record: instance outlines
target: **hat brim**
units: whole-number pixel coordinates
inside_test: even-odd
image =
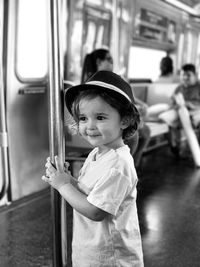
[[[78,85],[68,88],[66,92],[65,93],[65,100],[66,106],[70,113],[72,114],[72,105],[75,99],[81,91],[83,91],[87,89],[90,89],[95,88],[99,90],[106,89],[111,91],[109,92],[114,92],[116,94],[120,97],[122,97],[127,100],[127,98],[122,95],[122,94],[115,91],[109,88],[97,85],[91,84],[82,84]],[[129,100],[134,102],[134,98],[132,99]]]

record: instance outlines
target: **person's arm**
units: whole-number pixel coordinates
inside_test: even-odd
[[[92,220],[97,221],[101,221],[105,218],[108,213],[102,210],[88,202],[87,197],[85,194],[78,190],[78,186],[77,186],[75,178],[67,171],[64,172],[62,167],[57,156],[56,155],[55,160],[56,168],[53,167],[48,157],[47,162],[45,166],[46,168],[46,175],[41,178],[46,182],[47,182],[60,193],[63,198],[77,211],[86,217]]]
[[[88,202],[87,197],[87,196],[75,188],[71,183],[68,183],[60,187],[60,189],[58,190],[61,195],[74,209],[86,217],[94,221],[101,221],[106,217],[107,213]]]
[[[177,105],[177,100],[176,99],[178,94],[181,93],[182,95],[182,85],[178,85],[178,86],[175,90],[171,97],[171,104],[172,108],[177,109],[179,108],[179,105]]]

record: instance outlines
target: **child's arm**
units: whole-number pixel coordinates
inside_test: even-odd
[[[106,217],[107,213],[88,202],[87,197],[86,195],[81,192],[70,183],[68,183],[60,187],[59,192],[66,201],[77,211],[86,217],[94,221],[101,221]]]
[[[75,178],[68,172],[64,172],[58,160],[58,157],[55,157],[56,168],[53,167],[51,163],[49,158],[47,159],[46,168],[46,175],[41,178],[46,182],[47,182],[58,191],[65,200],[77,211],[86,217],[92,220],[97,221],[101,221],[106,217],[107,213],[88,202],[87,197],[87,196],[78,190],[76,185],[72,185],[74,184],[74,180]]]

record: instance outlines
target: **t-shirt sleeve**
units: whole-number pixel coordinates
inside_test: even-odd
[[[116,215],[117,211],[118,211],[119,207],[125,198],[128,192],[130,192],[132,186],[130,180],[123,174],[118,171],[118,170],[113,169],[103,177],[97,182],[87,198],[88,201],[95,206],[113,215]]]

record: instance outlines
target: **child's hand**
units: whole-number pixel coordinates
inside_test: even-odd
[[[55,158],[55,167],[53,166],[50,160],[50,158],[47,158],[47,161],[45,165],[46,169],[46,175],[44,176],[42,176],[42,180],[49,183],[49,184],[57,190],[58,190],[64,185],[71,182],[71,175],[69,171],[65,168],[65,173],[62,167],[58,157],[56,155]]]

